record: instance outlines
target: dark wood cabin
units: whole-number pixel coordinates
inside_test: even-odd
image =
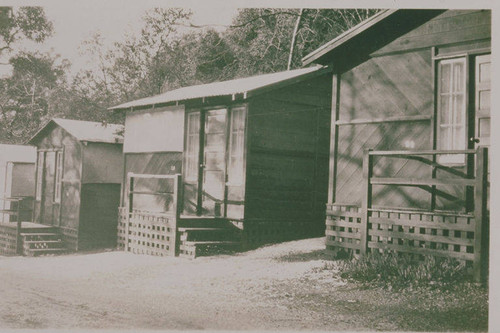
[[[322,235],[327,189],[331,78],[326,68],[314,67],[178,89],[160,95],[119,105],[110,109],[126,111],[126,132],[124,141],[125,173],[165,175],[182,174],[181,196],[179,203],[181,214],[177,227],[182,234],[180,249],[181,254],[197,252],[196,246],[222,240],[242,240],[245,245],[252,245]],[[169,204],[165,200],[143,193],[135,193],[129,212],[134,214],[138,211],[164,212]],[[241,231],[234,237],[200,236],[205,242],[196,243],[195,233],[202,231],[192,229],[214,227],[216,223],[227,223]],[[190,244],[193,251],[189,252],[185,240],[194,239]],[[147,248],[149,239],[137,241]],[[128,204],[125,190],[123,206]],[[144,192],[145,185],[136,184]]]
[[[394,9],[381,12],[319,48],[303,59],[304,64],[316,63],[331,66],[333,90],[331,143],[327,219],[327,250],[347,249],[362,253],[384,249],[421,254],[429,254],[452,257],[474,263],[476,270],[487,246],[488,184],[488,148],[490,144],[490,102],[491,10],[416,10]]]
[[[116,227],[123,167],[122,149],[123,135],[123,126],[111,124],[104,125],[100,123],[84,121],[53,118],[28,142],[37,148],[36,186],[33,222],[40,224],[56,227],[61,234],[66,248],[72,250],[103,248],[116,246]]]

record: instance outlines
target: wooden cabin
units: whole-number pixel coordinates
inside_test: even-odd
[[[122,149],[123,137],[123,126],[84,121],[53,118],[29,140],[29,144],[36,146],[37,150],[35,202],[34,206],[33,222],[54,227],[59,231],[66,248],[72,250],[112,247],[116,245],[116,227],[123,167]]]
[[[0,144],[0,222],[4,222],[17,221],[18,217],[22,220],[31,220],[31,210],[24,210],[18,213],[17,204],[18,199],[24,198],[31,200],[34,195],[34,191],[35,187],[34,180],[36,153],[35,147],[21,145]]]
[[[480,274],[479,268],[487,256],[488,204],[488,148],[490,144],[491,10],[417,10],[395,9],[381,12],[322,46],[302,59],[305,65],[313,63],[331,66],[332,94],[331,142],[326,230],[326,248],[331,251],[348,250],[360,253],[383,250],[457,258],[473,264],[476,278]]]
[[[207,247],[225,242],[246,247],[258,244],[322,235],[324,227],[324,208],[327,188],[331,79],[327,68],[317,66],[297,70],[182,88],[159,95],[119,105],[110,109],[126,112],[124,148],[126,174],[122,206],[128,211],[123,211],[119,241],[128,250],[159,255],[177,253],[190,256],[198,255]],[[145,180],[146,175],[180,175],[177,201],[168,195],[158,182],[153,185]],[[179,238],[179,244],[151,240],[166,237],[156,230],[165,228],[164,222],[172,232],[167,239]],[[178,217],[159,221],[153,217],[173,209],[179,213]],[[155,235],[144,233],[141,228],[154,229]],[[149,217],[155,221],[152,226],[145,222]],[[172,176],[170,188],[176,188]],[[162,181],[169,183],[166,176]]]

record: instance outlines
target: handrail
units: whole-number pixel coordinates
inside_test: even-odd
[[[470,150],[415,150],[393,151],[379,151],[371,150],[367,153],[372,156],[388,156],[409,155],[440,155],[444,154],[448,155],[455,154],[475,154],[477,150],[468,149]]]
[[[474,207],[471,212],[468,199],[464,203],[466,214],[458,212],[453,216],[468,217],[472,218],[471,226],[474,234],[473,245],[473,269],[474,279],[479,282],[485,277],[483,268],[486,264],[487,238],[488,228],[487,195],[489,183],[488,178],[488,147],[479,147],[475,150],[439,150],[375,151],[368,149],[364,151],[362,167],[363,167],[363,193],[360,214],[360,242],[359,249],[361,254],[366,254],[371,244],[368,237],[370,225],[371,213],[382,210],[373,207],[373,185],[382,185],[416,186],[432,193],[430,212],[436,213],[434,202],[435,196],[440,194],[435,186],[442,185],[455,185],[464,186],[467,199],[471,193]],[[435,169],[440,167],[433,157],[431,164],[432,168],[432,179],[415,178],[411,176],[403,178],[394,176],[390,177],[374,177],[374,164],[375,157],[405,157],[409,159],[416,155],[433,155],[470,154],[475,156],[475,161],[469,160],[465,167],[474,169],[460,175],[454,174],[461,177],[447,179],[443,178],[436,179]],[[395,209],[385,211],[395,213]],[[429,161],[419,161],[428,164]]]

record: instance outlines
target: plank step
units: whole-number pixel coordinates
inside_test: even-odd
[[[177,229],[182,232],[195,231],[224,231],[228,230],[226,228],[210,227],[181,227]]]
[[[58,254],[68,251],[64,248],[37,248],[39,249],[34,248],[31,249],[25,250],[25,255],[30,256],[37,256],[49,254]]]
[[[26,240],[28,241],[23,241],[24,244],[28,244],[45,243],[63,243],[59,240]]]
[[[23,236],[59,236],[59,234],[55,233],[29,233],[21,232],[20,235]]]
[[[190,246],[207,245],[239,245],[240,243],[241,242],[231,241],[186,241],[185,240],[184,245]]]

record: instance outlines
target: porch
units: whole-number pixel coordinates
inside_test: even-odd
[[[174,175],[157,175],[128,173],[127,178],[124,205],[119,208],[119,218],[117,232],[117,247],[122,250],[138,254],[143,254],[159,256],[181,256],[193,258],[201,255],[231,252],[240,248],[239,229],[225,219],[219,217],[183,215],[182,198],[183,198],[181,178],[180,174]],[[148,206],[153,208],[145,210]]]
[[[31,222],[24,221],[20,222],[0,222],[0,255],[19,255],[34,256],[58,253],[66,251],[63,244],[58,228]]]
[[[469,266],[476,281],[484,280],[487,275],[489,234],[488,179],[488,148],[480,147],[475,150],[451,151],[381,151],[365,150],[362,163],[363,171],[363,196],[359,205],[336,203],[328,203],[326,214],[326,249],[333,254],[343,251],[361,255],[371,252],[380,252],[389,251],[409,255],[417,259],[427,255],[457,259],[463,261]],[[430,194],[430,202],[427,209],[411,207],[383,207],[374,205],[374,186],[400,186],[418,188]],[[422,178],[386,176],[380,177],[380,170],[374,171],[375,162],[380,159],[401,159],[429,167],[430,178]],[[449,160],[464,159],[464,170],[440,163],[440,156],[453,157]],[[445,198],[453,203],[455,210],[438,209],[435,202],[439,198]],[[458,195],[441,190],[447,186],[462,187],[463,201]]]

